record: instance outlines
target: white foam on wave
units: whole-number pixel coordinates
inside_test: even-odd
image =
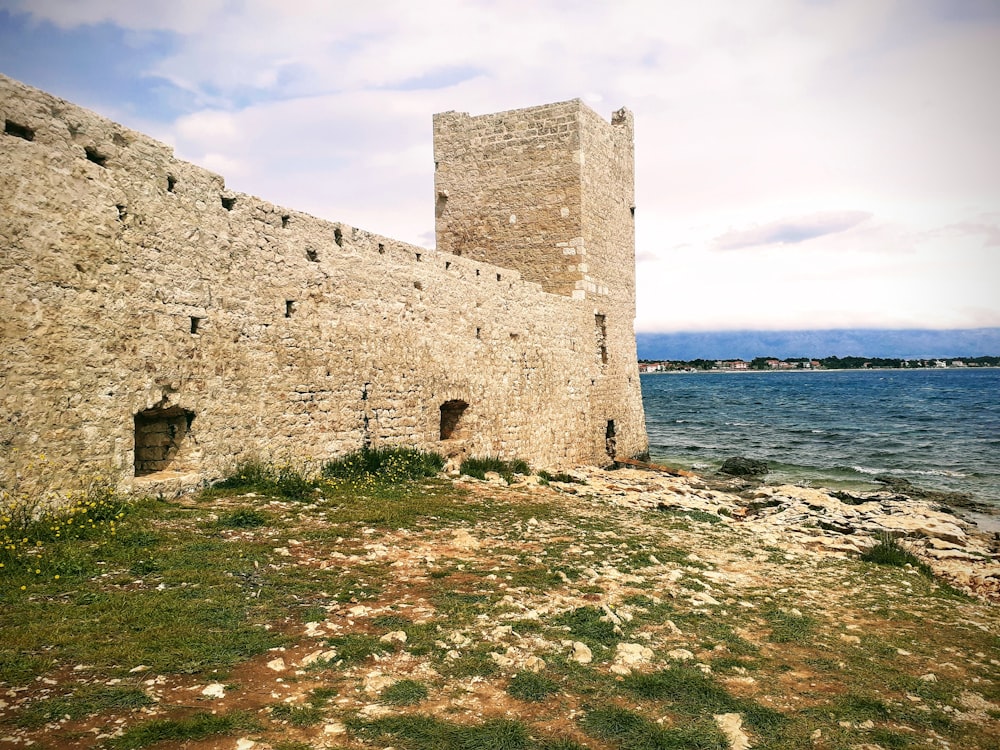
[[[899,476],[917,475],[926,476],[941,476],[953,478],[965,478],[967,475],[957,472],[940,469],[892,469],[884,468],[878,469],[854,465],[849,468],[857,472],[868,475],[877,475],[881,474]]]

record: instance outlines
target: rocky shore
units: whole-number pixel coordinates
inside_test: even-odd
[[[653,509],[682,515],[687,512],[714,514],[723,523],[754,534],[760,544],[839,557],[858,557],[888,535],[929,565],[935,573],[968,594],[1000,602],[1000,535],[982,530],[936,500],[936,494],[920,490],[904,480],[895,480],[884,490],[856,493],[791,485],[766,485],[746,477],[763,473],[759,469],[736,476],[697,476],[682,472],[668,474],[654,470],[625,468],[614,470],[582,469],[574,474],[586,483],[585,493],[639,510]],[[556,484],[563,492],[584,493],[577,484]]]

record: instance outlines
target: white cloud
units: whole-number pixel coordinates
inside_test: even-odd
[[[715,248],[722,250],[740,249],[772,244],[798,244],[827,235],[840,233],[853,228],[871,218],[872,213],[863,211],[838,211],[818,213],[806,216],[784,219],[746,229],[730,231],[716,238],[712,244]]]

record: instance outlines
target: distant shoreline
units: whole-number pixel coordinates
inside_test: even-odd
[[[687,369],[663,370],[640,372],[640,376],[649,375],[709,374],[745,374],[764,373],[769,374],[790,373],[875,372],[921,372],[944,371],[971,371],[1000,369],[1000,366],[986,365],[988,366],[946,367],[907,367],[903,368],[889,367],[847,368],[797,368],[775,369]]]

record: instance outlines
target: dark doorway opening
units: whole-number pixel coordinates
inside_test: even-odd
[[[166,408],[154,408],[137,413],[134,418],[135,436],[135,476],[142,476],[165,470],[171,467],[177,468],[176,464],[186,438],[196,414],[177,406]]]
[[[616,456],[616,430],[614,420],[608,420],[606,426],[605,442],[606,452],[610,458],[614,459]]]
[[[461,436],[461,429],[462,418],[466,409],[468,408],[468,403],[461,400],[449,400],[441,405],[440,410],[440,439],[443,440],[455,439]]]

